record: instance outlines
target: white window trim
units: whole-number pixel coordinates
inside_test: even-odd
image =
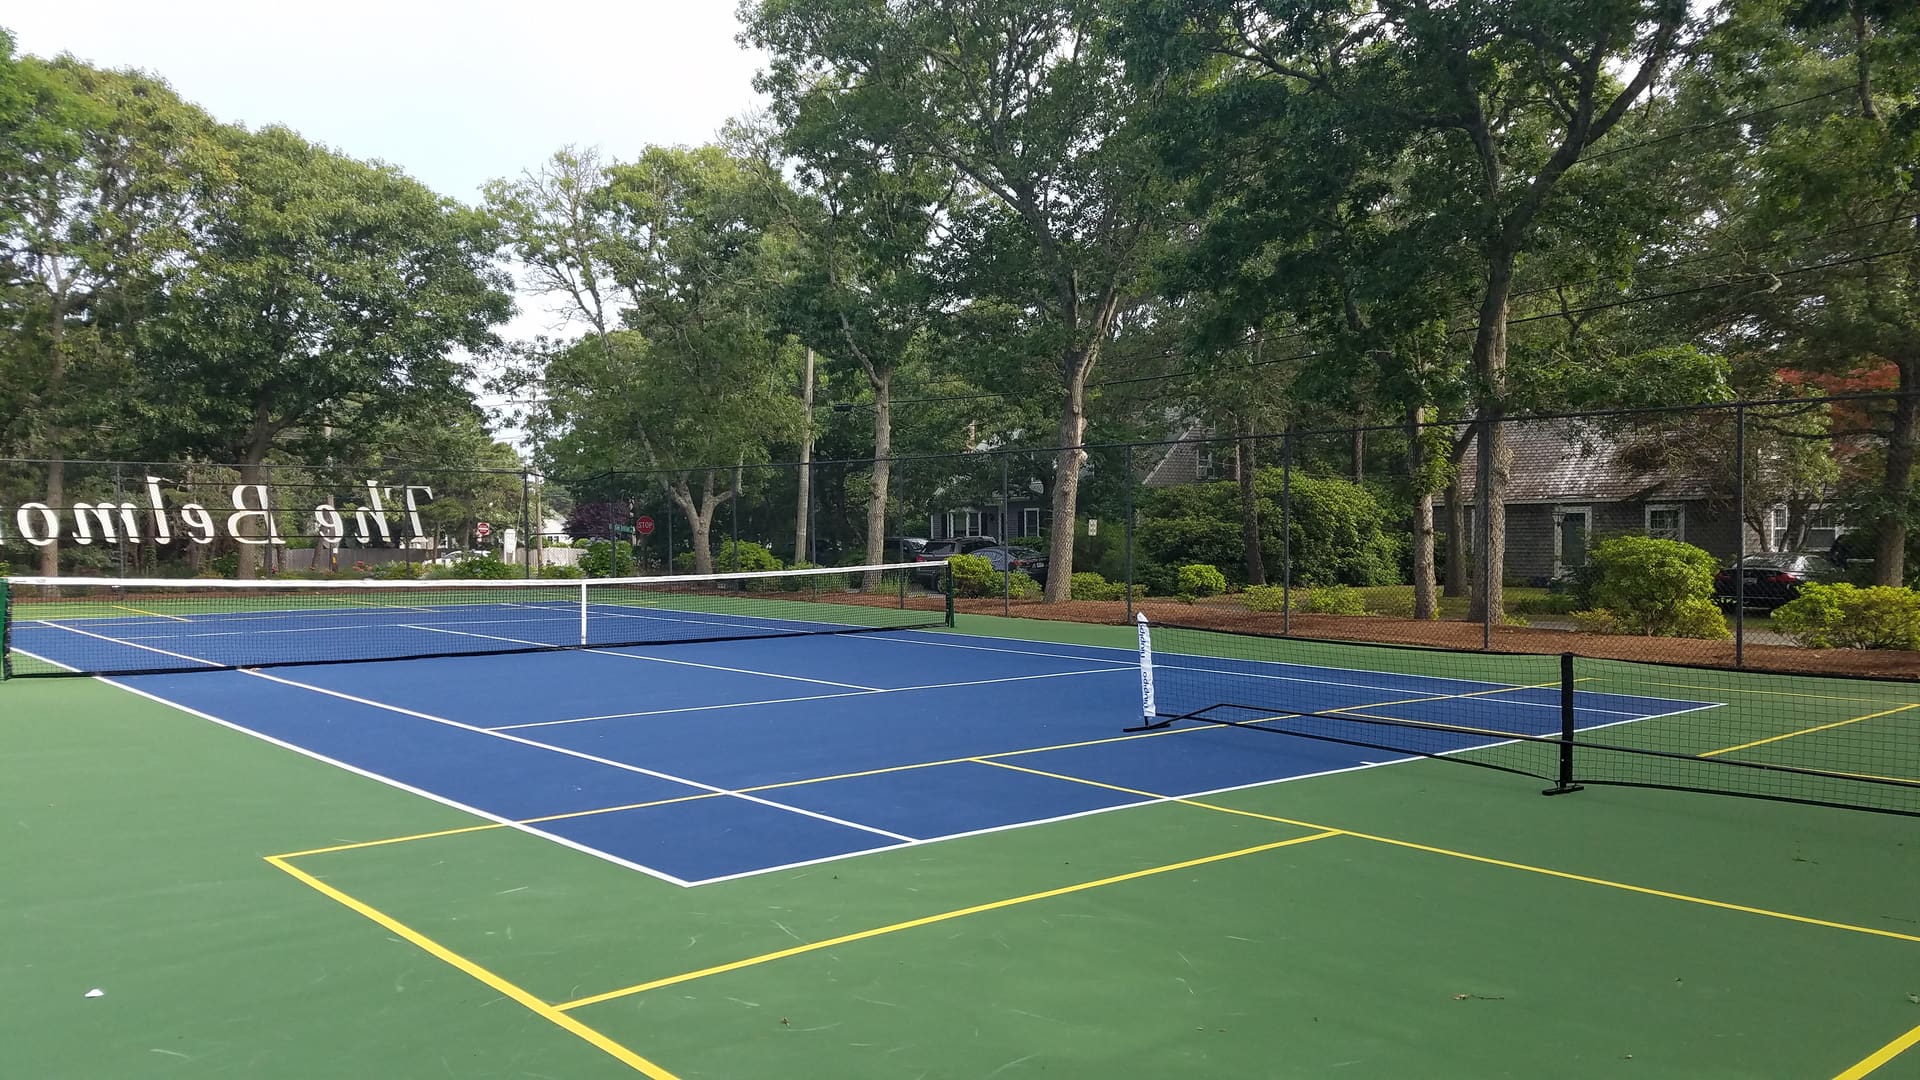
[[[1657,511],[1672,511],[1676,516],[1676,525],[1672,539],[1684,542],[1686,537],[1686,514],[1684,505],[1675,503],[1649,503],[1643,507],[1643,532],[1648,536],[1653,536],[1652,516]]]
[[[1021,536],[1039,536],[1041,527],[1041,510],[1036,507],[1028,507],[1021,510]]]

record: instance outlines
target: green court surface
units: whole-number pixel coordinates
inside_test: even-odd
[[[1551,799],[1525,778],[1429,759],[1141,806],[684,888],[420,798],[93,680],[0,685],[0,829],[0,1077],[588,1077],[775,1078],[1268,1077],[1920,1077],[1920,818],[1688,793],[1605,786]],[[1715,703],[1720,727],[1757,754],[1780,753],[1795,731],[1864,729],[1920,701],[1920,686],[1673,671],[1667,697]],[[968,634],[1130,647],[1130,630],[962,616]],[[1914,776],[1915,748],[1889,728],[1882,768]],[[1497,668],[1514,660],[1406,653],[1397,663]],[[1596,668],[1586,690],[1611,680],[1647,693],[1647,671]],[[1659,719],[1608,729],[1612,738],[1660,743]],[[1364,669],[1370,655],[1331,647],[1321,661]]]

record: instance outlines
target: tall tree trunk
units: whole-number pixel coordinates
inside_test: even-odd
[[[1443,595],[1449,597],[1466,597],[1469,584],[1467,561],[1472,542],[1467,524],[1467,510],[1460,480],[1460,470],[1473,443],[1472,430],[1470,426],[1457,437],[1449,455],[1449,481],[1445,489],[1448,546],[1445,557]]]
[[[809,560],[809,539],[813,434],[812,410],[814,395],[815,354],[813,348],[806,348],[802,395],[805,420],[798,473],[796,500],[797,507],[795,533],[794,562]]]
[[[266,472],[264,462],[272,443],[274,434],[269,413],[265,405],[258,405],[256,409],[247,444],[240,463],[239,476],[242,486],[264,485]],[[235,538],[237,542],[237,556],[236,577],[242,580],[251,580],[257,577],[259,546],[243,542],[242,537],[258,539],[257,518],[250,515],[241,519],[242,526]],[[270,509],[270,495],[262,503]],[[271,536],[273,530],[269,529],[266,535]]]
[[[866,562],[870,565],[885,562],[886,514],[890,475],[891,436],[890,369],[877,369],[868,365],[867,374],[875,395],[874,414],[874,458],[867,514]],[[864,575],[864,588],[871,591],[879,588],[881,574],[875,571]]]
[[[67,500],[64,485],[64,456],[57,444],[58,432],[51,432],[50,446],[45,452],[48,459],[46,487],[47,505],[52,508],[56,517],[56,525],[49,538],[51,542],[38,549],[39,575],[48,577],[59,576],[60,531],[57,522],[66,515],[65,505]]]
[[[1366,440],[1366,434],[1363,428],[1356,425],[1351,431],[1352,481],[1356,484],[1363,483],[1365,478],[1365,465],[1364,460]]]
[[[1508,250],[1497,250],[1489,256],[1487,281],[1473,353],[1475,372],[1479,384],[1477,396],[1483,435],[1478,444],[1476,490],[1476,561],[1483,568],[1470,608],[1470,618],[1500,620],[1504,603],[1505,506],[1508,476],[1503,423],[1506,396],[1507,324],[1515,254]]]
[[[1077,515],[1077,499],[1081,468],[1087,456],[1082,444],[1086,425],[1085,392],[1087,379],[1096,357],[1097,344],[1091,344],[1084,349],[1072,351],[1066,358],[1064,386],[1066,397],[1056,430],[1056,445],[1060,448],[1055,457],[1048,577],[1043,599],[1047,604],[1069,600]]]
[[[1905,549],[1908,531],[1904,512],[1911,501],[1917,431],[1920,427],[1920,399],[1911,396],[1920,382],[1920,361],[1902,360],[1897,362],[1899,374],[1893,419],[1888,445],[1881,494],[1888,510],[1879,521],[1873,577],[1876,585],[1899,586],[1904,584]]]
[[[697,498],[685,473],[676,474],[670,483],[670,498],[688,523],[694,561],[693,572],[699,575],[714,573],[713,549],[711,542],[711,528],[717,509],[729,496],[729,492],[716,490],[712,469],[704,470],[702,487]]]
[[[1252,422],[1235,417],[1235,433],[1239,438],[1236,448],[1236,477],[1238,481],[1241,505],[1242,535],[1248,585],[1266,585],[1255,479],[1256,465]]]
[[[1434,526],[1434,496],[1426,478],[1425,448],[1421,424],[1425,417],[1425,407],[1415,406],[1408,413],[1408,430],[1409,442],[1408,465],[1415,492],[1412,512],[1413,553],[1412,570],[1413,600],[1413,618],[1424,620],[1436,618],[1438,613],[1435,591]]]

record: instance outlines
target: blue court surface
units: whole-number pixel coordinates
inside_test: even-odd
[[[1141,714],[1138,659],[1129,651],[915,630],[885,632],[127,677],[117,684],[355,771],[677,884],[691,886],[839,858],[1165,800],[1407,760],[1407,755],[1192,723],[1127,736]],[[1220,701],[1256,701],[1292,711],[1385,710],[1395,718],[1522,734],[1555,733],[1560,723],[1558,691],[1434,677],[1162,654],[1156,676],[1167,685],[1218,687]],[[1697,702],[1578,692],[1575,703],[1581,727],[1604,726],[1711,707]],[[1432,753],[1495,745],[1495,737],[1436,732]]]

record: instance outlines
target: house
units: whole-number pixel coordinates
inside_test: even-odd
[[[1736,520],[1734,495],[1729,481],[1716,482],[1707,472],[1661,463],[1657,442],[1632,445],[1608,431],[1574,420],[1518,421],[1507,426],[1505,442],[1511,459],[1506,502],[1506,572],[1510,579],[1544,581],[1582,565],[1595,537],[1634,534],[1678,540],[1701,547],[1720,560],[1730,561],[1743,549],[1750,553],[1789,546],[1789,515],[1785,506],[1751,508],[1747,525]],[[1794,547],[1823,550],[1833,542],[1833,519],[1823,508],[1815,507]],[[1462,469],[1460,488],[1471,520],[1476,508],[1475,454],[1470,450]],[[1444,513],[1437,525],[1445,529]]]

